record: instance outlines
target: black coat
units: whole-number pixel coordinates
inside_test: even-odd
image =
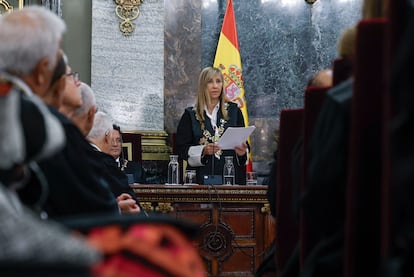
[[[213,155],[204,156],[202,162],[205,166],[195,167],[187,166],[187,169],[195,169],[197,173],[196,179],[198,184],[203,184],[203,176],[208,175],[222,175],[224,164],[224,156],[233,156],[233,162],[235,169],[235,184],[245,184],[246,176],[246,168],[245,164],[247,159],[247,155],[236,158],[236,154],[234,150],[224,150],[219,160]],[[200,140],[203,136],[203,132],[201,129],[200,124],[196,119],[195,112],[192,107],[190,107],[185,109],[184,113],[181,118],[177,130],[177,134],[176,138],[177,150],[180,160],[188,160],[188,151],[191,146],[200,145]],[[231,127],[245,127],[242,113],[235,103],[229,102],[228,111],[229,119],[224,125],[224,129]],[[213,128],[207,115],[205,113],[205,129],[214,134]],[[220,121],[223,117],[220,110],[217,115],[217,125],[220,125]]]
[[[70,216],[84,214],[97,214],[110,213],[119,214],[119,209],[115,198],[111,192],[109,184],[102,176],[102,162],[97,159],[94,148],[89,143],[77,127],[67,118],[53,108],[49,107],[51,111],[59,120],[63,126],[66,137],[66,144],[62,150],[46,160],[39,162],[39,165],[48,183],[48,188],[46,200],[42,205],[43,210],[47,212],[51,217]]]
[[[309,145],[310,151],[310,161],[308,171],[309,182],[302,200],[302,206],[306,222],[306,238],[309,249],[302,271],[305,276],[339,276],[343,271],[342,264],[343,258],[344,238],[346,185],[348,168],[348,147],[350,123],[350,113],[353,83],[351,78],[329,90],[321,110]]]
[[[110,155],[100,151],[95,148],[95,155],[97,159],[101,160],[102,164],[102,177],[105,178],[106,182],[109,183],[110,188],[115,198],[124,193],[130,194],[138,203],[138,201],[132,189],[130,188],[127,175],[119,169],[116,160]]]
[[[329,90],[317,120],[313,134],[309,145],[310,153],[310,159],[308,173],[309,182],[302,202],[306,217],[308,218],[313,230],[319,237],[317,240],[334,233],[343,226],[345,210],[345,189],[347,177],[348,148],[350,117],[350,107],[352,95],[352,79],[350,79]]]

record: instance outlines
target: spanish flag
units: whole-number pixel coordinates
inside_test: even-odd
[[[235,17],[232,0],[228,0],[225,14],[214,61],[214,67],[221,69],[224,77],[224,89],[227,96],[233,102],[237,103],[243,114],[245,126],[249,126],[243,81],[242,68],[238,40]],[[250,150],[249,152],[247,167],[248,172],[252,172],[252,155]],[[248,140],[250,146],[250,137]]]

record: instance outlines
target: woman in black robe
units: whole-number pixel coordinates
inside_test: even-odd
[[[199,78],[197,99],[194,107],[190,107],[186,108],[180,120],[177,130],[176,144],[179,160],[187,160],[187,169],[195,169],[197,174],[196,179],[198,184],[204,184],[204,177],[210,175],[222,175],[223,171],[225,156],[232,156],[235,169],[235,184],[245,184],[247,152],[248,147],[246,142],[232,150],[222,150],[218,144],[216,143],[228,127],[245,127],[244,119],[241,111],[235,103],[229,102],[225,96],[223,75],[219,69],[211,67],[207,67],[202,70]]]

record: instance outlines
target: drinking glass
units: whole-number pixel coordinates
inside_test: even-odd
[[[194,183],[196,175],[196,170],[186,170],[185,173],[185,184],[188,185],[195,185]]]
[[[257,173],[255,172],[246,172],[246,185],[257,185]]]

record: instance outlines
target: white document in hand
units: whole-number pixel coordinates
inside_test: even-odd
[[[255,126],[250,126],[246,127],[228,127],[221,137],[217,143],[221,148],[222,150],[226,150],[233,149],[237,146],[241,145],[242,143],[247,141],[248,138],[252,133],[255,129]]]

